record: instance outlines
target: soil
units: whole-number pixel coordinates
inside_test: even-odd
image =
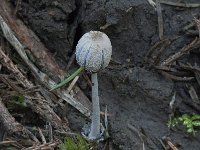
[[[78,40],[84,33],[93,30],[100,30],[106,33],[110,37],[113,48],[112,60],[109,67],[99,73],[99,86],[101,109],[103,111],[107,105],[109,114],[109,132],[114,144],[120,149],[125,150],[138,150],[143,149],[143,143],[146,150],[161,150],[163,147],[160,141],[164,137],[170,138],[171,142],[185,150],[199,150],[200,144],[200,136],[199,131],[195,136],[189,135],[185,132],[185,128],[180,126],[171,130],[166,126],[169,119],[170,112],[169,104],[176,91],[176,100],[174,106],[175,114],[198,114],[200,109],[194,109],[192,101],[188,93],[187,85],[193,85],[197,91],[200,90],[196,80],[186,81],[174,81],[167,79],[149,64],[145,62],[145,57],[152,46],[159,41],[158,30],[157,14],[154,8],[145,0],[98,0],[94,1],[84,0],[57,0],[53,1],[49,0],[22,0],[18,8],[18,15],[40,38],[46,46],[55,56],[60,65],[64,68],[72,55]],[[164,22],[164,38],[173,40],[169,47],[165,49],[160,56],[161,62],[172,54],[178,51],[193,40],[195,36],[186,34],[182,28],[192,22],[194,17],[199,17],[200,8],[180,8],[167,5],[161,4]],[[73,108],[68,109],[68,116],[71,128],[79,133],[83,126],[87,121],[82,115]],[[181,62],[200,65],[199,58],[199,48],[179,60]],[[80,84],[81,88],[85,91],[87,95],[90,95],[90,88],[84,86]],[[186,0],[184,2],[197,3],[198,0]],[[16,5],[17,1],[11,1]],[[84,80],[79,82],[85,82]]]

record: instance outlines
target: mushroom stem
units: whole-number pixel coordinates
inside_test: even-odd
[[[100,108],[99,103],[98,88],[98,84],[97,73],[92,73],[92,118],[91,129],[89,135],[89,139],[94,140],[95,140],[100,137]]]

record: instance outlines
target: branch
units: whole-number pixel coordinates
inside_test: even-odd
[[[165,66],[170,65],[178,59],[184,55],[188,53],[192,50],[199,47],[200,46],[200,42],[199,38],[195,38],[189,45],[187,45],[184,47],[178,52],[171,56],[167,59],[162,62],[161,65],[161,66]]]

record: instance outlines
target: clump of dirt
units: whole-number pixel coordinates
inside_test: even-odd
[[[180,113],[199,113],[199,110],[194,109],[188,105],[190,98],[186,89],[186,84],[195,84],[196,81],[184,82],[174,82],[167,79],[156,70],[151,68],[151,64],[145,63],[145,57],[152,46],[159,41],[158,30],[157,15],[155,9],[144,0],[137,0],[133,1],[125,0],[107,0],[85,1],[75,0],[69,1],[59,0],[55,1],[41,0],[34,0],[30,1],[23,1],[18,9],[18,13],[25,23],[30,26],[51,51],[56,54],[59,63],[65,66],[73,52],[74,47],[81,35],[90,30],[100,30],[106,33],[110,37],[113,47],[113,51],[112,60],[108,68],[99,73],[100,97],[102,111],[107,105],[110,116],[109,121],[110,126],[109,131],[114,142],[119,148],[124,150],[133,149],[142,149],[143,144],[147,150],[162,149],[162,145],[159,141],[165,136],[169,137],[174,142],[181,146],[181,149],[188,149],[199,150],[199,133],[195,137],[189,136],[184,133],[184,129],[180,128],[177,130],[171,130],[166,126],[169,119],[169,104],[174,93],[177,93],[175,105],[176,111]],[[199,8],[179,8],[161,4],[164,21],[164,37],[172,40],[171,44],[160,56],[160,61],[162,61],[178,51],[192,40],[195,36],[189,36],[183,31],[183,27],[189,24],[193,19],[193,17],[198,17],[199,12]],[[84,118],[71,107],[68,117],[71,127],[79,132],[85,122]],[[182,62],[199,63],[199,50],[181,59]]]

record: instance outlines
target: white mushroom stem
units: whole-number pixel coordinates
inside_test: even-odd
[[[92,118],[91,129],[89,135],[89,139],[94,140],[95,140],[100,137],[100,108],[99,103],[98,88],[98,84],[97,73],[92,73]]]

